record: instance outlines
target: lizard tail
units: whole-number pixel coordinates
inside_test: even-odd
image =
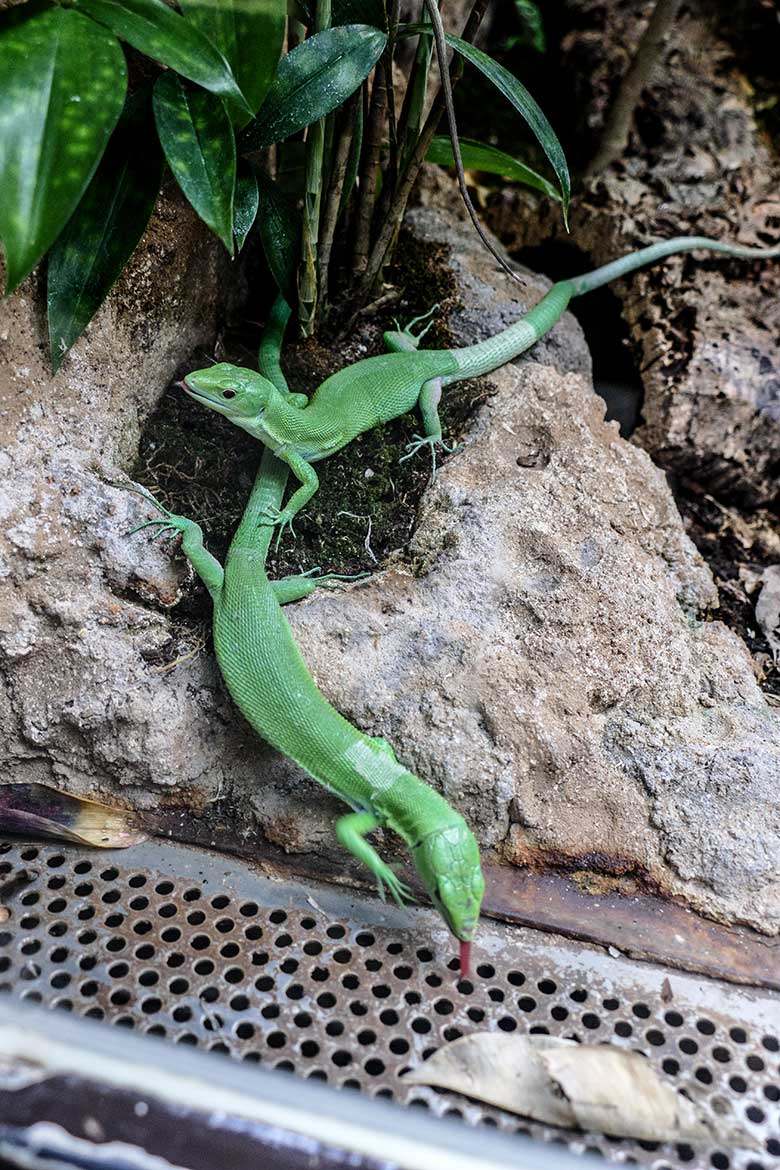
[[[457,364],[457,373],[442,378],[445,385],[463,378],[487,374],[526,351],[559,320],[572,298],[591,291],[640,268],[653,264],[668,256],[696,250],[714,252],[737,258],[766,260],[780,257],[780,245],[764,249],[731,244],[700,236],[682,236],[645,247],[580,276],[555,283],[549,291],[523,318],[498,334],[475,345],[452,351]]]
[[[574,290],[571,295],[576,296],[591,291],[640,268],[654,263],[668,256],[696,250],[715,252],[742,259],[769,259],[780,257],[780,245],[764,249],[731,244],[700,236],[681,236],[651,245],[609,263],[570,281]]]

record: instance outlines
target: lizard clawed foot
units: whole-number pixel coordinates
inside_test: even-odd
[[[260,526],[274,526],[278,524],[279,528],[273,550],[277,551],[283,534],[285,529],[289,529],[291,535],[294,541],[296,537],[293,525],[294,515],[291,515],[286,509],[280,510],[269,505],[265,510],[262,517],[259,522]]]
[[[411,320],[403,329],[396,318],[394,319],[395,331],[384,333],[384,340],[389,349],[396,352],[401,351],[412,352],[417,350],[420,342],[434,323],[432,319],[422,330],[416,334],[412,332],[413,326],[431,316],[441,306],[437,303],[427,312]]]
[[[462,449],[460,444],[449,446],[443,442],[441,436],[422,436],[414,433],[413,441],[406,445],[406,454],[400,458],[399,463],[403,463],[417,454],[427,446],[430,450],[432,465],[431,483],[435,480],[437,467],[436,454],[437,446],[446,453],[452,454]]]
[[[126,535],[131,536],[147,528],[154,527],[158,530],[151,533],[150,539],[155,540],[167,532],[172,532],[182,534],[190,529],[198,527],[196,523],[190,519],[173,513],[163,505],[147,490],[135,485],[112,482],[111,486],[123,489],[139,496],[159,511],[160,517],[147,520],[132,528]]]
[[[394,902],[402,909],[406,903],[413,903],[417,901],[410,888],[403,882],[398,877],[390,866],[383,863],[381,868],[374,871],[376,876],[379,895],[382,901],[386,902],[385,884]]]
[[[338,588],[338,583],[342,581],[352,581],[365,579],[372,576],[371,572],[364,571],[354,574],[326,573],[318,576],[313,575],[319,570],[310,570],[309,573],[302,575],[311,577],[315,580],[318,587],[324,585],[329,587]]]
[[[433,314],[440,308],[440,304],[436,303],[426,312],[410,320],[401,332],[411,337],[418,343],[423,338],[434,323]],[[425,327],[417,334],[412,333],[412,327],[430,317],[432,318]]]

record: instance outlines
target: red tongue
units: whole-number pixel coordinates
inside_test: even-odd
[[[460,977],[467,978],[470,972],[471,952],[471,941],[460,941]]]

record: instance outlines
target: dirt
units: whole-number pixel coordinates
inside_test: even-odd
[[[755,605],[758,595],[758,579],[765,568],[780,563],[780,515],[761,509],[747,515],[725,506],[695,483],[685,481],[676,485],[675,496],[688,533],[712,571],[719,594],[719,607],[712,615],[739,635],[750,650],[759,683],[766,694],[776,696],[780,703],[780,665],[774,663],[769,644],[756,622]]]
[[[430,463],[424,458],[398,462],[419,421],[412,413],[364,434],[319,469],[321,485],[313,501],[295,522],[296,541],[286,538],[269,557],[269,575],[279,577],[321,565],[324,571],[351,574],[370,572],[393,555],[402,555],[415,526],[419,501],[430,478]],[[146,423],[132,477],[155,493],[168,507],[200,521],[210,550],[222,560],[251,488],[259,454],[257,443],[223,418],[192,403],[175,384],[186,372],[202,367],[209,356],[200,351],[176,373],[159,407]],[[384,352],[382,332],[395,328],[394,316],[403,323],[439,304],[425,346],[447,349],[453,342],[448,320],[459,299],[443,248],[426,248],[404,231],[389,278],[391,293],[382,305],[363,315],[348,338],[340,338],[338,316],[320,339],[287,344],[282,362],[291,390],[308,393],[330,375],[360,359]],[[457,441],[475,409],[489,397],[493,388],[487,379],[454,385],[441,407],[444,436]],[[218,349],[219,359],[254,367],[260,328],[243,319],[227,331]],[[173,613],[185,627],[199,626],[207,642],[211,605],[203,585],[195,584]]]

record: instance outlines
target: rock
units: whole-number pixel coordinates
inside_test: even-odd
[[[603,406],[583,378],[529,362],[494,376],[499,394],[481,411],[460,457],[449,461],[427,498],[410,552],[416,573],[396,567],[343,596],[319,595],[291,615],[308,662],[335,705],[367,731],[389,738],[401,759],[442,790],[466,814],[482,841],[517,863],[582,859],[582,866],[642,873],[717,917],[746,921],[775,933],[780,927],[780,892],[775,881],[780,825],[775,794],[780,765],[780,721],[764,703],[742,643],[719,623],[698,620],[713,597],[710,577],[686,538],[663,477],[644,454],[618,438],[616,425],[603,422]],[[536,462],[528,458],[529,446],[544,452]]]
[[[423,500],[410,549],[371,579],[337,594],[322,592],[287,610],[306,659],[325,694],[367,733],[387,736],[404,762],[441,790],[469,817],[482,842],[512,863],[567,863],[645,875],[719,918],[745,920],[772,934],[780,929],[776,861],[780,836],[775,791],[780,762],[780,727],[757,689],[744,646],[719,623],[701,620],[715,599],[711,576],[686,536],[663,476],[641,450],[622,441],[589,384],[587,351],[574,320],[567,316],[520,364],[491,375],[497,394],[473,416],[462,453],[448,460]],[[146,506],[88,474],[94,448],[110,451],[129,445],[103,408],[85,437],[62,426],[37,431],[47,398],[18,431],[19,464],[26,450],[30,469],[7,523],[12,537],[2,548],[15,611],[4,624],[8,772],[24,780],[56,778],[73,791],[103,792],[146,808],[172,803],[200,810],[221,796],[220,817],[231,825],[237,848],[258,825],[268,840],[290,850],[327,857],[342,873],[346,861],[335,843],[330,820],[344,807],[259,741],[231,707],[209,653],[195,654],[192,634],[177,662],[164,671],[154,664],[159,645],[176,634],[162,610],[187,583],[180,561],[117,542],[119,530],[149,514]],[[408,217],[413,230],[431,244],[450,248],[464,303],[449,323],[463,344],[515,318],[548,284],[527,274],[521,286],[510,284],[464,225],[422,207]],[[146,381],[129,388],[138,402]]]
[[[780,264],[708,258],[696,253],[635,274],[613,286],[622,304],[644,390],[643,423],[634,437],[657,462],[723,496],[753,504],[776,500],[779,491],[777,454],[780,429]],[[682,7],[637,113],[630,148],[624,159],[574,192],[570,238],[584,254],[582,268],[599,265],[656,240],[682,234],[699,234],[759,247],[778,242],[780,160],[758,118],[754,88],[727,40],[726,17],[719,7],[696,2]],[[633,0],[566,0],[573,30],[564,41],[561,67],[576,83],[585,125],[580,127],[574,149],[595,151],[606,108],[629,60],[626,47],[636,45],[651,5],[638,6]],[[552,233],[567,241],[554,207],[541,214],[527,192],[507,191],[492,215],[491,224],[512,251],[548,242]]]
[[[172,639],[169,623],[160,608],[177,600],[189,573],[156,546],[123,538],[139,511],[137,498],[110,486],[134,458],[142,425],[177,364],[199,344],[214,342],[220,247],[182,201],[162,200],[141,243],[111,296],[53,378],[49,368],[44,315],[45,291],[39,274],[33,274],[0,309],[0,430],[2,434],[0,512],[0,674],[4,683],[0,696],[4,776],[19,780],[58,778],[81,791],[133,783],[138,804],[156,802],[154,783],[173,783],[181,774],[174,755],[185,753],[191,713],[178,700],[176,683],[154,674],[145,663]]]
[[[720,623],[700,620],[716,600],[712,577],[686,536],[663,476],[642,451],[620,439],[582,373],[561,374],[560,367],[577,370],[576,336],[568,321],[518,365],[491,375],[498,393],[477,415],[461,455],[448,461],[425,499],[407,565],[399,564],[343,595],[319,594],[289,613],[307,660],[331,700],[366,731],[388,737],[403,760],[446,793],[470,819],[482,841],[517,863],[584,859],[582,865],[642,873],[716,917],[749,922],[768,932],[780,931],[780,892],[776,880],[780,822],[774,793],[780,768],[780,721],[758,690],[745,646]],[[434,241],[449,240],[465,303],[459,321],[452,323],[463,343],[496,326],[489,316],[503,282],[480,247],[428,209],[410,215],[415,230]]]
[[[472,822],[482,842],[516,863],[555,861],[642,874],[717,918],[745,921],[773,934],[780,930],[780,892],[776,880],[780,819],[774,794],[780,767],[780,721],[758,690],[745,646],[721,624],[701,619],[717,601],[711,575],[687,537],[663,476],[641,450],[621,440],[586,378],[579,340],[569,318],[522,362],[491,375],[498,393],[476,416],[462,453],[448,462],[425,498],[408,559],[342,595],[320,593],[288,612],[308,662],[329,698],[366,732],[387,736],[402,759],[451,798]],[[448,241],[464,299],[460,319],[451,322],[461,342],[470,342],[510,314],[504,279],[469,235],[429,208],[411,213],[413,229],[432,242]],[[304,840],[326,840],[313,823],[310,792],[296,787],[286,799],[296,825],[307,824]],[[279,842],[277,801],[268,815],[268,784],[252,807]],[[270,770],[283,786],[295,780],[287,763]]]

